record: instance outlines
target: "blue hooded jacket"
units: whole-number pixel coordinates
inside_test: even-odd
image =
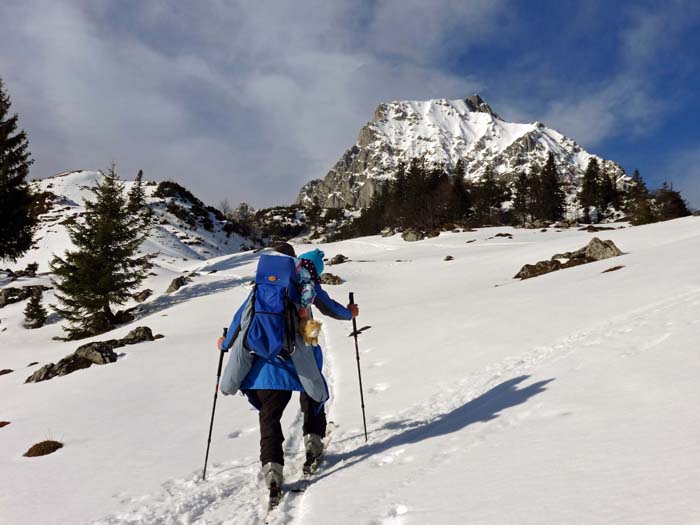
[[[272,359],[265,359],[256,355],[251,368],[240,387],[240,391],[267,389],[272,390],[305,391],[291,359],[284,359],[279,356]],[[352,312],[332,299],[322,288],[320,284],[315,284],[316,296],[313,303],[322,314],[340,320],[352,320]],[[223,343],[223,348],[230,348],[240,323],[244,307],[247,302],[246,300],[236,313],[228,330],[227,337]],[[323,361],[322,351],[320,346],[313,347],[314,355],[319,371],[322,371]]]

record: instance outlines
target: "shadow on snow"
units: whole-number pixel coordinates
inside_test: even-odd
[[[338,454],[327,454],[328,471],[314,478],[315,482],[340,470],[350,467],[375,455],[385,452],[394,447],[411,444],[457,432],[474,423],[490,421],[498,417],[500,413],[506,409],[522,404],[546,390],[546,386],[554,378],[537,382],[520,389],[516,387],[531,376],[523,375],[503,382],[478,397],[451,411],[424,422],[417,422],[408,420],[386,423],[380,430],[400,430],[382,441],[364,445],[352,451]],[[342,466],[334,467],[342,462]]]

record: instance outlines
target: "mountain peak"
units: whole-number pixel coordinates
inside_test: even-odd
[[[475,112],[481,112],[486,113],[499,120],[503,120],[501,116],[499,115],[482,99],[480,95],[475,93],[464,100],[469,110]]]

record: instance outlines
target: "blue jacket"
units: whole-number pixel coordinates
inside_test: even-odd
[[[269,360],[255,355],[252,367],[241,384],[240,390],[259,390],[266,389],[275,390],[304,391],[297,372],[291,359],[284,359],[279,356]],[[332,299],[322,288],[320,284],[316,284],[316,297],[313,304],[317,307],[322,314],[340,320],[352,320],[352,312]],[[244,306],[241,306],[236,313],[228,330],[227,337],[222,346],[226,348],[230,348],[239,326]],[[313,348],[318,369],[322,371],[323,359],[320,345]]]

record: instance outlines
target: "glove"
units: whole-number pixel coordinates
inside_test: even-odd
[[[348,304],[347,307],[347,309],[351,311],[352,315],[353,318],[358,317],[359,313],[359,306],[356,304]]]

